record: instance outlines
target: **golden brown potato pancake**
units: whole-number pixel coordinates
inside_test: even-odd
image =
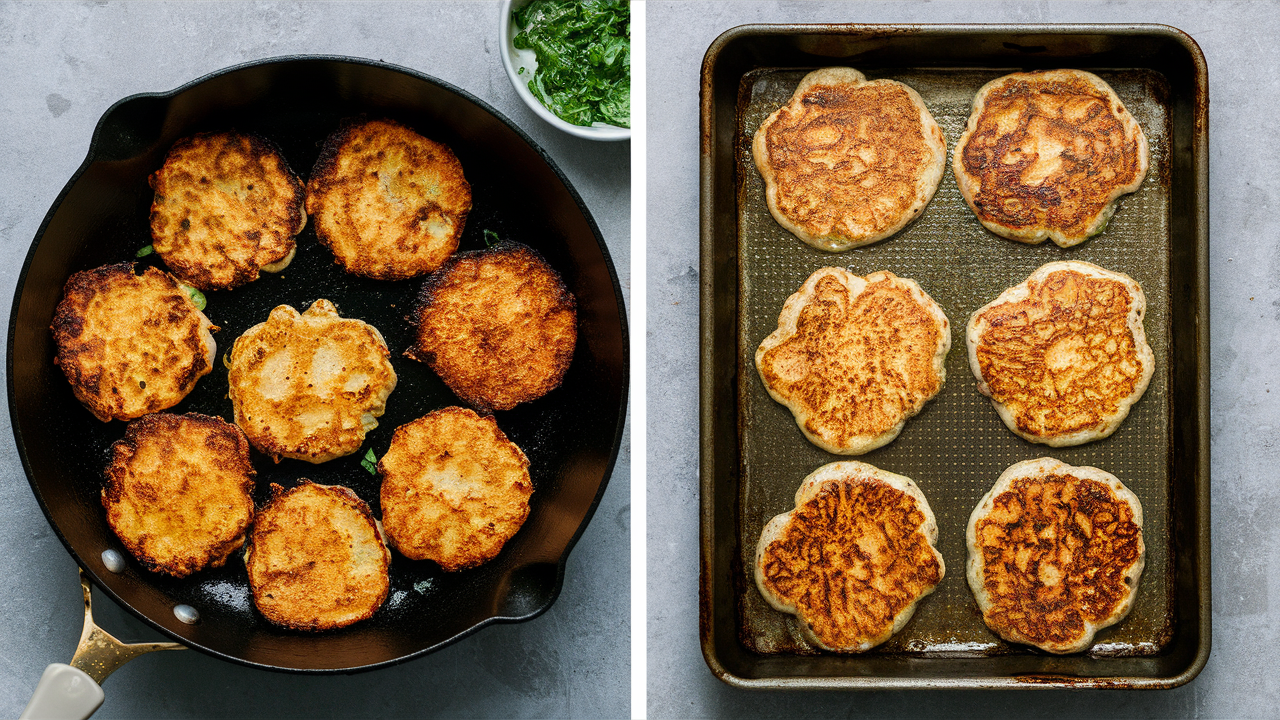
[[[272,484],[273,499],[258,513],[245,562],[256,608],[272,623],[289,628],[312,631],[344,627],[372,616],[388,596],[390,554],[370,508],[346,487],[318,485],[302,478],[299,485],[286,492],[281,486]]]
[[[1004,639],[1059,654],[1083,651],[1092,644],[1095,632],[1122,620],[1132,609],[1145,560],[1141,506],[1136,496],[1113,475],[1092,467],[1073,467],[1047,457],[1016,463],[1008,468],[971,514],[966,533],[968,548],[967,579],[988,626]]]
[[[414,312],[407,318],[416,328],[416,340],[404,355],[428,364],[461,399],[477,408],[503,411],[540,397],[559,386],[573,356],[577,336],[576,301],[557,274],[533,249],[516,243],[503,243],[487,250],[458,254],[441,271],[425,281]]]
[[[519,530],[529,513],[529,499],[533,490],[526,456],[498,427],[495,420],[460,407],[445,407],[398,428],[377,467],[383,478],[381,489],[382,522],[393,547],[412,560],[432,559],[449,572],[479,565],[495,557],[507,541]]]
[[[68,280],[50,328],[57,348],[54,361],[67,377],[75,395],[98,420],[129,420],[174,406],[189,394],[199,378],[210,372],[217,348],[211,333],[217,330],[173,277],[153,267],[137,274],[133,263],[122,263],[74,273]]]
[[[436,271],[456,249],[471,205],[471,192],[460,162],[448,146],[424,137],[398,123],[385,119],[351,123],[327,139],[307,185],[307,211],[314,218],[317,236],[349,273],[384,280],[404,279]]]
[[[129,552],[150,570],[181,578],[206,568],[219,567],[242,545],[254,515],[253,491],[255,472],[250,461],[249,443],[237,427],[219,418],[194,413],[183,415],[157,413],[144,416],[129,423],[124,437],[111,446],[102,496],[108,523]]]
[[[203,290],[230,289],[258,279],[260,270],[276,272],[287,266],[295,254],[295,237],[306,224],[304,188],[275,146],[259,136],[234,132],[197,134],[177,141],[168,153],[164,165],[149,178],[155,195],[151,208],[151,228],[154,249],[178,278]]]
[[[931,593],[945,574],[945,564],[936,548],[938,524],[921,490],[909,479],[857,461],[843,461],[823,466],[804,479],[795,496],[795,508],[772,519],[765,527],[758,544],[753,567],[757,587],[768,602],[777,609],[797,616],[803,638],[821,649],[843,652],[862,652],[882,643],[905,626],[921,598]]]

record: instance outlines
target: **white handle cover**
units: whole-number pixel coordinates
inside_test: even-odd
[[[66,664],[54,663],[46,668],[31,698],[19,720],[86,720],[102,705],[105,696],[101,687],[85,672]]]

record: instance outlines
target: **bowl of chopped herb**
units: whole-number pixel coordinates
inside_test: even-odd
[[[542,119],[571,135],[596,140],[612,141],[630,139],[630,26],[629,3],[623,0],[505,0],[500,25],[503,65],[518,95]]]

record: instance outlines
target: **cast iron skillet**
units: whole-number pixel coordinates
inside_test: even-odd
[[[437,649],[493,622],[529,620],[547,609],[560,592],[567,555],[591,517],[613,469],[623,428],[628,376],[626,322],[618,279],[598,229],[582,201],[546,153],[508,120],[467,92],[409,69],[369,61],[334,57],[288,57],[232,67],[167,93],[135,95],[110,107],[94,131],[87,159],[58,197],[33,241],[17,285],[8,338],[8,388],[13,431],[30,483],[54,530],[94,583],[138,617],[175,640],[218,657],[256,667],[305,672],[351,671],[393,664]],[[305,181],[325,139],[345,119],[360,116],[393,118],[454,149],[472,186],[474,202],[459,249],[484,248],[486,230],[533,247],[561,274],[578,301],[579,336],[574,358],[561,387],[535,401],[495,415],[499,425],[529,456],[534,489],[529,520],[496,559],[476,569],[447,574],[434,564],[393,554],[389,600],[371,619],[345,629],[314,634],[282,630],[266,622],[253,608],[243,562],[238,553],[224,566],[177,581],[145,570],[128,555],[106,524],[99,498],[106,448],[124,433],[124,422],[100,423],[79,404],[53,359],[49,324],[66,279],[75,271],[132,259],[149,242],[148,214],[152,193],[146,182],[174,141],[193,132],[230,129],[259,133],[278,144],[294,171]],[[383,282],[346,276],[309,227],[299,236],[297,257],[286,271],[231,291],[209,292],[206,313],[218,327],[219,358],[239,335],[283,302],[303,310],[321,296],[335,302],[342,316],[364,319],[385,334],[399,380],[380,423],[357,454],[319,465],[254,456],[260,506],[272,481],[291,488],[300,477],[352,487],[380,517],[378,479],[359,464],[367,448],[382,456],[395,428],[436,408],[461,403],[426,366],[401,356],[412,339],[406,316],[422,281]],[[195,411],[232,419],[222,361],[173,412]],[[108,572],[100,555],[113,547],[129,560],[120,573]],[[198,609],[200,622],[184,625],[172,612],[180,602]],[[153,255],[140,261],[161,264]]]

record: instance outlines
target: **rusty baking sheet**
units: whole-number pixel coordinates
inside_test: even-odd
[[[1208,89],[1204,57],[1188,35],[1167,26],[1053,25],[986,26],[758,25],[730,29],[708,49],[702,72],[701,364],[701,627],[704,656],[715,675],[732,685],[757,688],[963,688],[1074,687],[1167,688],[1186,683],[1204,667],[1210,648],[1208,384]],[[1014,243],[986,232],[963,202],[948,164],[938,192],[920,219],[889,240],[836,255],[813,249],[782,229],[769,215],[750,153],[750,139],[762,120],[788,99],[801,77],[812,69],[835,65],[852,66],[869,76],[903,81],[920,92],[954,150],[978,87],[1011,71],[1065,67],[1090,70],[1109,82],[1148,134],[1152,167],[1141,189],[1124,199],[1104,234],[1073,248]],[[774,327],[783,303],[817,267],[845,266],[860,275],[883,269],[919,281],[953,321],[945,387],[891,444],[858,458],[917,481],[938,518],[946,577],[902,631],[868,654],[841,655],[816,651],[799,636],[793,619],[768,607],[750,577],[751,555],[764,522],[791,507],[800,480],[822,464],[842,459],[808,443],[787,410],[767,395],[753,367],[754,348]],[[1054,656],[1003,641],[986,628],[964,578],[964,529],[970,512],[1006,466],[1041,455],[1109,470],[1137,493],[1144,507],[1147,562],[1134,611],[1123,622],[1099,633],[1094,646],[1082,655]],[[1147,293],[1146,330],[1158,362],[1152,383],[1118,432],[1102,441],[1060,450],[1022,441],[1004,427],[969,371],[962,332],[971,313],[1048,261],[1081,259],[1134,276]]]

